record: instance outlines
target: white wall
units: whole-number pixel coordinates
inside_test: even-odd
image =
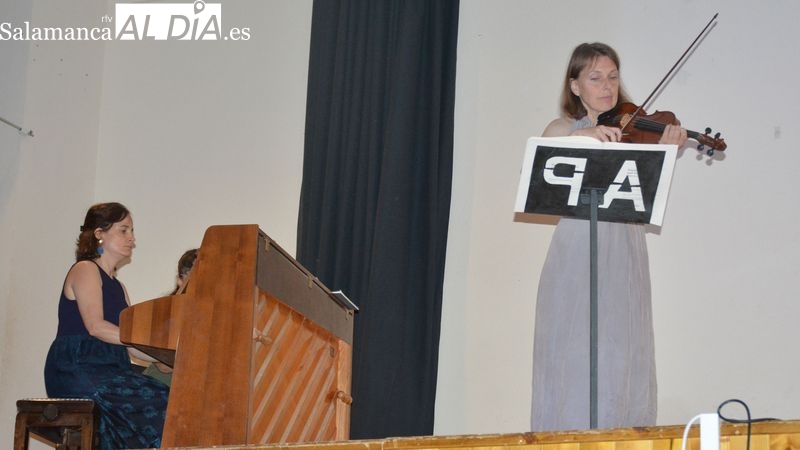
[[[707,124],[722,131],[729,146],[726,156],[710,163],[688,151],[679,160],[664,227],[649,237],[654,296],[660,400],[659,423],[679,424],[733,396],[747,400],[755,415],[792,418],[799,395],[791,377],[800,364],[792,351],[792,324],[800,309],[791,298],[798,269],[792,168],[798,165],[797,136],[798,89],[790,78],[798,69],[794,20],[800,8],[790,1],[772,1],[768,9],[741,2],[686,1],[663,5],[617,0],[590,7],[584,2],[505,0],[501,2],[461,0],[453,204],[445,292],[436,423],[436,434],[507,432],[528,430],[533,316],[536,284],[553,227],[513,222],[512,207],[525,139],[538,134],[557,113],[557,91],[569,52],[578,42],[600,40],[614,45],[622,55],[624,83],[637,100],[648,94],[714,12],[720,11],[719,23],[653,105],[676,112],[686,126],[701,131]],[[56,324],[55,303],[85,208],[95,201],[120,200],[133,210],[138,241],[134,259],[120,274],[135,301],[160,296],[172,287],[175,261],[182,251],[198,244],[207,225],[221,223],[256,223],[293,254],[301,172],[311,1],[284,0],[224,2],[222,27],[250,27],[252,38],[249,42],[1,43],[0,55],[19,63],[1,66],[0,114],[36,131],[33,139],[0,125],[0,345],[0,436],[11,436],[15,399],[44,394],[41,367]],[[114,8],[92,1],[16,0],[11,8],[0,5],[0,22],[32,20],[35,25],[69,26],[83,21],[95,25]]]
[[[795,418],[800,393],[793,377],[800,367],[795,348],[795,318],[800,312],[794,281],[799,275],[795,169],[799,164],[797,116],[800,91],[792,78],[800,66],[796,44],[800,33],[794,23],[800,9],[795,2],[771,2],[767,8],[755,8],[751,2],[695,1],[657,3],[616,0],[602,3],[511,0],[500,2],[461,0],[457,85],[455,174],[446,277],[435,434],[506,432],[527,430],[529,418],[533,312],[538,278],[554,226],[515,222],[512,211],[525,142],[556,116],[560,84],[571,49],[580,42],[605,41],[621,53],[623,81],[636,101],[644,100],[716,11],[720,13],[718,23],[650,108],[674,111],[685,126],[701,132],[708,125],[722,132],[729,149],[711,161],[688,150],[678,161],[664,226],[648,236],[653,287],[659,393],[659,424],[683,424],[699,412],[713,412],[724,399],[739,398],[748,403],[754,416]],[[743,418],[743,410],[734,406],[724,412]]]
[[[0,346],[3,350],[0,366],[0,434],[6,446],[11,444],[16,399],[43,395],[43,361],[50,341],[55,334],[57,294],[67,267],[74,258],[74,243],[82,214],[80,210],[92,200],[95,157],[97,145],[102,45],[91,42],[55,42],[3,41],[0,45],[2,55],[2,91],[10,101],[0,103],[0,114],[27,129],[33,129],[35,137],[23,137],[10,127],[0,126],[0,135],[2,140],[0,174],[0,256],[0,308],[2,312]],[[42,27],[56,27],[66,22],[78,27],[87,25],[103,8],[93,1],[59,2],[45,1],[3,3],[0,19],[21,27],[26,20]]]
[[[19,185],[17,171],[12,169],[20,166],[22,137],[12,128],[0,123],[0,318],[0,349],[5,349],[0,354],[0,399],[4,400],[0,405],[0,420],[6,430],[11,430],[6,424],[13,423],[13,406],[5,406],[12,401],[6,399],[8,391],[17,392],[20,386],[11,387],[11,383],[17,381],[16,377],[7,369],[15,358],[15,352],[10,351],[15,335],[18,331],[7,318],[14,313],[13,306],[9,301],[12,293],[12,265],[14,258],[11,249],[13,241],[12,231],[16,229],[16,219],[10,212],[16,200],[15,187]],[[5,67],[0,69],[3,81],[0,85],[0,116],[17,124],[22,122],[24,114],[28,45],[8,45],[4,43],[0,48],[0,60],[6,61]],[[30,8],[12,8],[10,4],[2,3],[0,7],[0,17],[21,21],[30,18]],[[10,437],[11,433],[1,433]]]
[[[311,1],[270,1],[224,2],[222,10],[222,28],[250,28],[249,41],[189,42],[110,42],[106,49],[96,192],[97,199],[121,201],[132,210],[138,243],[133,262],[122,274],[132,298],[145,299],[163,295],[173,288],[177,259],[184,250],[199,246],[205,229],[212,224],[255,223],[289,252],[294,254],[302,168],[306,89],[311,19]]]

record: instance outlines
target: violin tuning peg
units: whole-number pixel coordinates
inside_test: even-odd
[[[709,157],[713,157],[714,153],[714,150],[712,149],[708,149],[706,153]]]
[[[707,134],[707,135],[711,133],[712,131],[713,130],[709,127],[708,126],[705,130],[705,134]]]
[[[721,133],[719,132],[717,132],[714,137],[716,138],[714,139],[719,139],[721,135]]]
[[[697,150],[701,152],[703,151],[705,147],[704,144],[700,144],[697,146]]]

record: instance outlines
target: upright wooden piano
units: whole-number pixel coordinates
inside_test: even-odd
[[[149,354],[174,368],[162,446],[173,447],[316,442],[348,439],[351,391],[353,312],[341,302],[317,279],[282,249],[255,225],[211,226],[206,232],[185,292],[136,304],[124,310],[120,318],[120,340]]]

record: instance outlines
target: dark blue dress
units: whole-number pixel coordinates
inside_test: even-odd
[[[159,447],[164,422],[169,391],[167,387],[151,378],[143,375],[133,369],[125,346],[109,344],[89,335],[80,316],[76,302],[66,298],[62,290],[58,310],[59,322],[57,335],[48,352],[44,371],[47,394],[51,397],[68,398],[89,398],[95,401],[101,412],[99,433],[103,450]],[[123,288],[119,281],[109,276],[98,266],[102,281],[104,319],[119,326],[119,314],[127,306]]]

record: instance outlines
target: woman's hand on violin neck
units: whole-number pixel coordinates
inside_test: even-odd
[[[619,128],[600,125],[599,126],[575,130],[571,135],[576,136],[576,135],[592,137],[603,142],[619,142],[621,139],[621,131]]]
[[[681,147],[685,144],[688,138],[686,129],[683,128],[678,125],[665,125],[663,133],[659,141],[660,144],[673,144],[677,145]]]

